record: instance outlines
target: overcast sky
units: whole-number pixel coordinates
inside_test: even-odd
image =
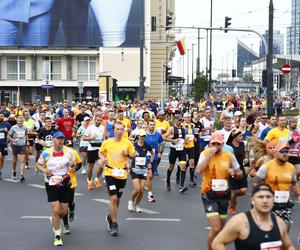
[[[213,27],[224,27],[224,22],[225,16],[231,17],[232,28],[238,28],[253,29],[263,34],[268,27],[268,10],[269,0],[213,0]],[[215,76],[222,71],[222,57],[223,59],[223,68],[226,72],[228,56],[229,71],[231,72],[233,62],[236,67],[236,54],[233,61],[233,49],[236,53],[237,45],[237,39],[239,39],[252,49],[258,54],[260,39],[257,35],[243,32],[230,32],[226,33],[216,30],[213,34],[213,75]],[[184,26],[209,27],[210,13],[210,4],[211,0],[176,0],[176,26]],[[291,4],[292,0],[273,0],[275,10],[274,15],[274,30],[278,30],[285,35],[286,35],[286,28],[290,26],[291,18]],[[197,31],[183,29],[177,35],[177,39],[185,38],[187,49],[191,49],[193,43],[197,44]],[[201,31],[201,46],[200,53],[201,63],[200,61],[201,70],[205,70],[206,56],[206,31]],[[173,74],[177,75],[179,71],[177,73],[178,62],[180,57],[177,50],[176,56],[173,62]],[[197,54],[196,45],[194,50],[195,58]],[[187,63],[187,58],[185,58],[185,66]],[[286,44],[286,37],[284,41]]]

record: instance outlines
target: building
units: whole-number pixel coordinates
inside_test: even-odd
[[[252,61],[257,59],[258,57],[256,53],[250,48],[242,42],[239,40],[238,39],[237,46],[237,77],[243,78],[243,68],[250,65]]]
[[[299,38],[300,34],[300,0],[292,0],[291,17],[291,26],[287,28],[287,49],[286,53],[289,54],[299,55],[300,53],[300,42]]]
[[[146,90],[144,98],[159,98],[167,95],[167,91],[161,92],[161,78],[162,70],[160,66],[162,60],[165,64],[171,59],[175,44],[175,37],[160,26],[165,26],[166,15],[174,17],[175,13],[175,0],[133,0],[131,6],[127,7],[128,17],[124,33],[116,29],[111,22],[106,26],[96,18],[97,12],[90,6],[88,10],[88,27],[84,32],[78,28],[78,36],[72,33],[74,40],[74,44],[67,43],[67,35],[61,22],[58,26],[56,36],[48,46],[34,44],[37,41],[33,39],[33,44],[24,46],[18,43],[11,45],[2,44],[3,40],[0,33],[0,102],[16,102],[19,89],[21,102],[35,102],[39,100],[51,99],[52,102],[60,101],[64,99],[73,100],[79,100],[78,86],[83,83],[84,87],[82,98],[89,100],[98,100],[100,91],[99,84],[99,76],[109,76],[116,79],[120,95],[119,99],[127,97],[131,99],[136,98],[140,83],[140,47],[141,43],[140,24],[144,23],[143,66]],[[151,30],[151,16],[157,17],[156,31]],[[117,14],[113,10],[110,14],[113,19]],[[144,3],[144,11],[142,11],[142,3]],[[19,32],[18,39],[23,33]],[[120,9],[124,11],[125,7]],[[100,23],[98,27],[96,22]],[[122,3],[128,2],[124,0]]]
[[[279,32],[281,31],[277,30],[274,30],[273,33],[273,54],[284,54],[284,35]],[[266,56],[266,52],[265,47],[263,42],[261,40],[260,44],[259,53],[259,57],[262,58]],[[266,40],[268,43],[268,31],[265,31],[265,35],[264,33],[263,36]]]

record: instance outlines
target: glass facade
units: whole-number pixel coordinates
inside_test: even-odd
[[[44,79],[47,80],[61,80],[61,57],[57,56],[45,56],[43,62],[43,71]]]
[[[258,59],[258,57],[254,51],[245,45],[245,44],[238,40],[237,49],[237,75],[238,77],[242,77],[243,75],[243,68],[250,65],[252,61]]]
[[[287,54],[292,54],[299,55],[300,53],[300,0],[292,0],[291,22],[291,26],[287,28]]]

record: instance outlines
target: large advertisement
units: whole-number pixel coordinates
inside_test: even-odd
[[[14,46],[35,47],[42,47],[46,46],[57,47],[61,46],[74,47],[137,47],[140,43],[140,31],[141,25],[144,19],[143,0],[0,0],[0,47]]]

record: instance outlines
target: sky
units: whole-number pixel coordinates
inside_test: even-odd
[[[261,33],[268,29],[268,12],[269,0],[213,0],[213,27],[224,27],[225,16],[231,17],[231,28],[253,29]],[[236,60],[237,38],[255,51],[259,55],[259,50],[260,38],[254,34],[243,32],[231,32],[225,33],[222,31],[213,31],[213,38],[212,54],[213,62],[213,78],[223,71],[225,74],[228,66],[229,73],[233,67],[236,68]],[[199,27],[209,27],[210,15],[210,6],[211,0],[176,0],[176,16],[175,27],[185,26],[188,27],[192,26]],[[285,35],[286,35],[286,28],[291,24],[291,8],[292,0],[273,0],[274,6],[274,30],[278,30]],[[197,44],[197,30],[182,29],[176,31],[176,38],[180,39],[184,38],[187,49],[192,49],[192,44]],[[183,61],[177,50],[173,63],[172,61],[173,75],[183,76],[183,64],[185,67],[185,79],[187,74],[187,53]],[[206,65],[206,30],[200,32],[200,68],[205,71]],[[197,58],[197,45],[194,45],[194,57]],[[192,52],[190,51],[190,61]],[[191,61],[190,63],[190,71],[191,69]],[[286,36],[284,42],[286,43]]]

